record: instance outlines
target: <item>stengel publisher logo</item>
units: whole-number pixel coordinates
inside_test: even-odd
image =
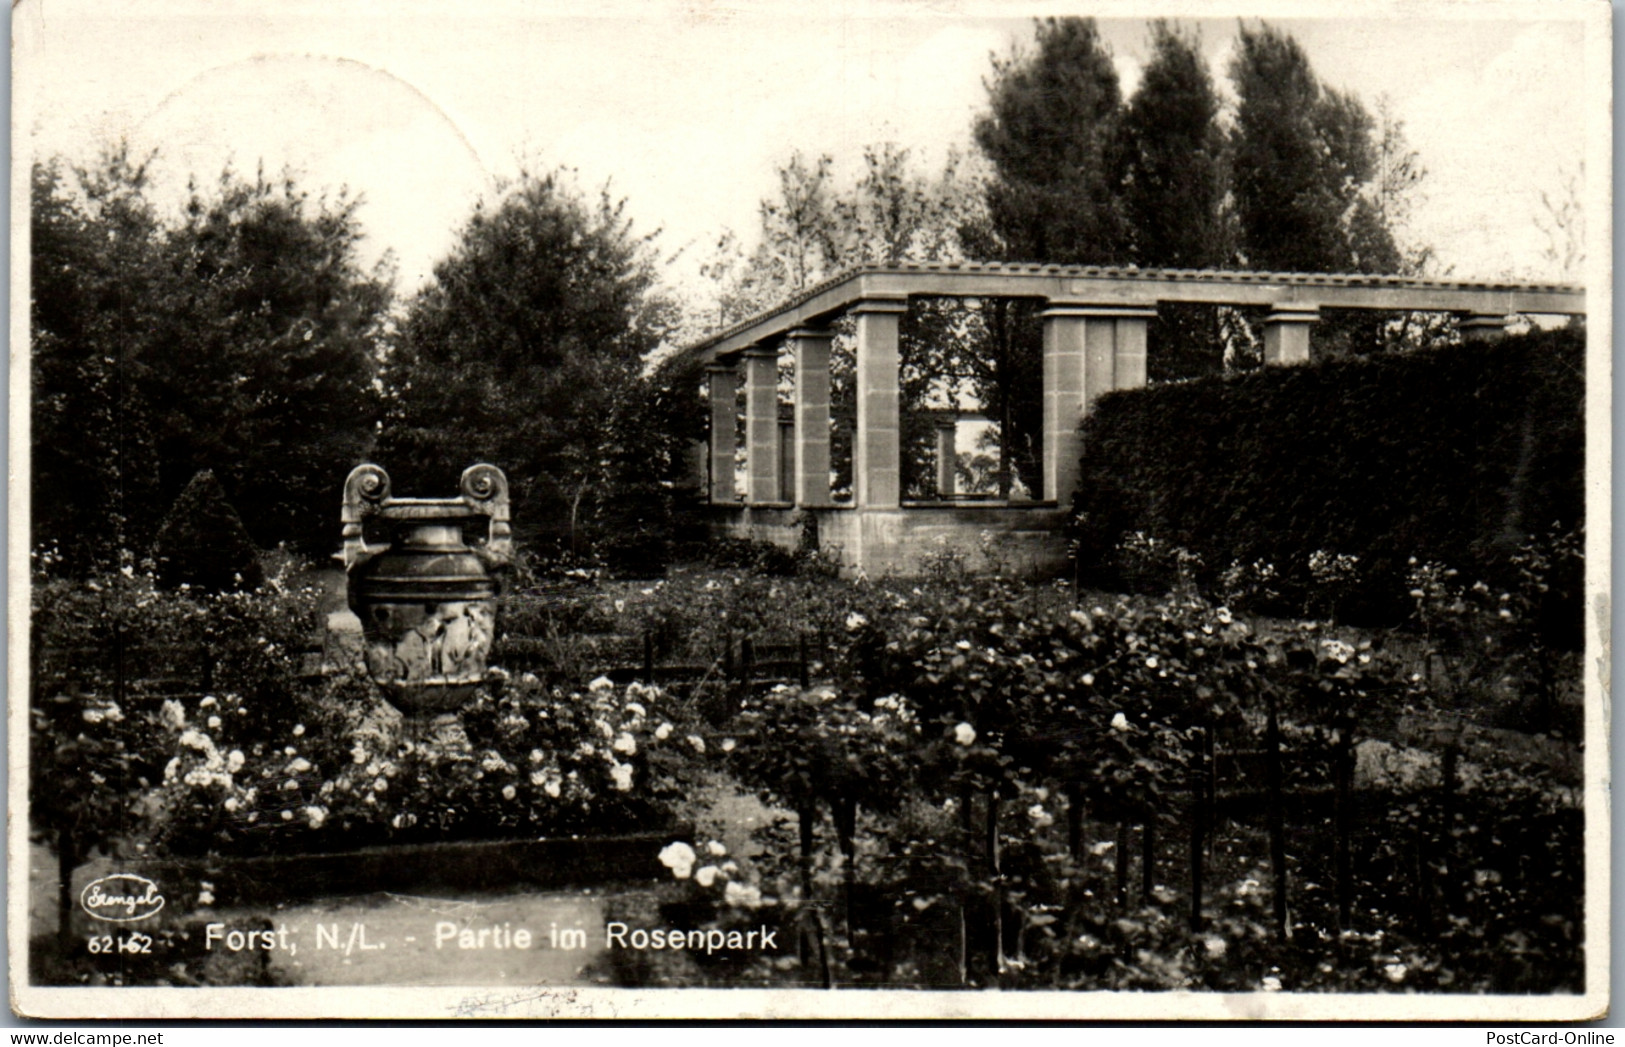
[[[88,915],[95,919],[112,922],[135,922],[153,917],[163,908],[165,901],[155,882],[139,875],[119,873],[99,878],[86,885],[80,897],[80,905]]]

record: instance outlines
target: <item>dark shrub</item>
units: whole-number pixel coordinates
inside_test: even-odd
[[[1286,603],[1302,605],[1313,582],[1305,566],[1317,550],[1360,557],[1359,582],[1343,599],[1348,617],[1390,621],[1406,613],[1404,577],[1409,557],[1446,563],[1500,585],[1512,582],[1512,556],[1530,536],[1578,527],[1584,520],[1584,330],[1568,329],[1510,337],[1498,343],[1465,345],[1219,377],[1106,395],[1087,419],[1075,527],[1081,575],[1102,584],[1118,583],[1115,551],[1125,535],[1140,532],[1199,554],[1208,583],[1230,564],[1271,563],[1280,573]]]
[[[195,474],[162,521],[153,548],[160,584],[171,589],[184,583],[213,593],[254,589],[263,581],[258,551],[236,510],[231,506],[219,481],[209,469]]]

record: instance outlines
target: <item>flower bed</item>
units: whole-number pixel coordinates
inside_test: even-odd
[[[246,859],[464,840],[512,840],[663,829],[686,819],[704,782],[753,793],[771,813],[745,845],[719,828],[647,848],[673,874],[668,886],[635,902],[676,925],[724,931],[771,925],[788,945],[770,957],[733,949],[676,967],[628,967],[605,974],[628,983],[755,984],[1549,992],[1579,988],[1583,821],[1561,743],[1485,745],[1470,741],[1515,719],[1538,675],[1517,631],[1536,603],[1463,583],[1435,564],[1415,566],[1416,629],[1387,635],[1305,622],[1251,622],[1188,591],[1164,598],[1075,598],[1071,591],[945,570],[922,582],[844,583],[715,573],[573,594],[596,603],[595,627],[654,637],[680,655],[787,628],[818,633],[817,678],[802,686],[715,679],[672,689],[599,680],[573,687],[496,669],[465,713],[467,751],[411,741],[363,679],[310,676],[282,647],[310,624],[254,624],[301,605],[267,592],[216,610],[252,636],[222,647],[213,691],[148,697],[137,681],[89,677],[77,685],[36,672],[35,793],[59,770],[75,790],[34,808],[67,841],[90,824],[130,854]],[[159,620],[198,621],[185,595],[156,593],[135,573],[113,581]],[[1544,661],[1543,704],[1569,693],[1563,662]]]

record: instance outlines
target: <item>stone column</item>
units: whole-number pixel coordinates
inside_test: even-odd
[[[718,363],[706,367],[710,413],[709,453],[710,463],[709,497],[713,504],[734,504],[738,501],[735,486],[735,474],[738,374],[734,365]]]
[[[851,309],[856,319],[856,366],[855,370],[857,422],[853,453],[854,501],[858,508],[898,508],[900,504],[900,424],[899,411],[900,321],[907,308],[906,295],[862,299]]]
[[[745,376],[745,418],[747,502],[752,504],[778,501],[779,496],[779,444],[777,390],[777,348],[754,346],[744,352]]]
[[[1318,306],[1313,304],[1284,303],[1276,305],[1265,321],[1264,344],[1264,361],[1266,366],[1303,364],[1310,362],[1310,326],[1319,320]]]
[[[1472,343],[1497,341],[1504,337],[1509,318],[1504,314],[1471,313],[1462,317],[1459,322],[1459,329],[1463,342]]]
[[[779,422],[778,455],[778,491],[775,501],[786,502],[794,501],[795,479],[795,457],[796,451],[794,421],[781,418]]]
[[[938,422],[936,434],[937,480],[937,491],[939,499],[947,499],[955,496],[957,483],[957,419],[946,419]]]
[[[794,412],[794,480],[785,497],[801,507],[823,507],[832,504],[830,489],[830,345],[834,334],[823,329],[798,328],[789,332],[788,339],[794,358],[795,377]]]
[[[1101,305],[1053,300],[1043,312],[1043,364],[1044,412],[1043,416],[1044,500],[1068,504],[1077,485],[1081,443],[1077,428],[1092,401],[1104,392],[1145,385],[1148,321],[1156,315],[1154,306],[1130,305]]]

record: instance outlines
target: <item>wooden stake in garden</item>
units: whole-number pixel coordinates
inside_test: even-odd
[[[1141,867],[1142,876],[1141,891],[1141,904],[1148,904],[1152,897],[1155,869],[1155,822],[1153,810],[1148,806],[1144,823],[1142,827],[1142,844]]]
[[[802,903],[799,921],[798,950],[803,970],[816,969],[821,984],[826,988],[833,988],[833,982],[826,949],[823,924],[813,898],[813,869],[814,823],[817,813],[816,804],[807,804],[797,809],[800,841],[800,874]]]
[[[1273,904],[1278,933],[1283,940],[1289,937],[1286,857],[1284,837],[1284,813],[1282,795],[1282,771],[1279,722],[1276,693],[1271,688],[1267,693],[1267,713],[1266,744],[1269,832],[1273,878]]]
[[[1120,906],[1126,906],[1128,893],[1129,857],[1129,824],[1126,814],[1120,814],[1117,827],[1117,835],[1115,851],[1115,880],[1117,901]]]
[[[856,860],[855,837],[857,814],[857,801],[842,797],[832,803],[832,812],[836,830],[838,848],[843,857],[844,917],[849,944],[853,934],[853,896],[855,892],[855,864]]]
[[[1067,829],[1068,851],[1075,861],[1081,858],[1084,812],[1082,796],[1083,792],[1081,784],[1075,783],[1067,791]]]
[[[1005,970],[1005,959],[1003,951],[1003,905],[1004,899],[999,842],[999,821],[1000,803],[996,789],[990,791],[987,798],[986,838],[987,862],[992,890],[992,970],[996,983],[1002,980]]]
[[[1200,931],[1203,924],[1202,912],[1204,885],[1204,852],[1206,829],[1208,766],[1207,751],[1209,728],[1203,727],[1199,729],[1196,747],[1196,759],[1192,771],[1191,794],[1191,830],[1189,849],[1191,892],[1189,925],[1192,932]]]
[[[1440,852],[1444,868],[1444,877],[1442,885],[1445,904],[1450,912],[1459,914],[1461,907],[1461,885],[1458,881],[1453,829],[1456,819],[1456,807],[1460,750],[1457,745],[1452,743],[1444,751],[1441,768],[1441,786],[1440,807],[1441,811]]]
[[[1339,930],[1345,932],[1351,930],[1352,902],[1351,838],[1352,810],[1352,783],[1354,766],[1353,737],[1353,712],[1349,709],[1340,710],[1338,721],[1338,739],[1335,755],[1335,857]]]

